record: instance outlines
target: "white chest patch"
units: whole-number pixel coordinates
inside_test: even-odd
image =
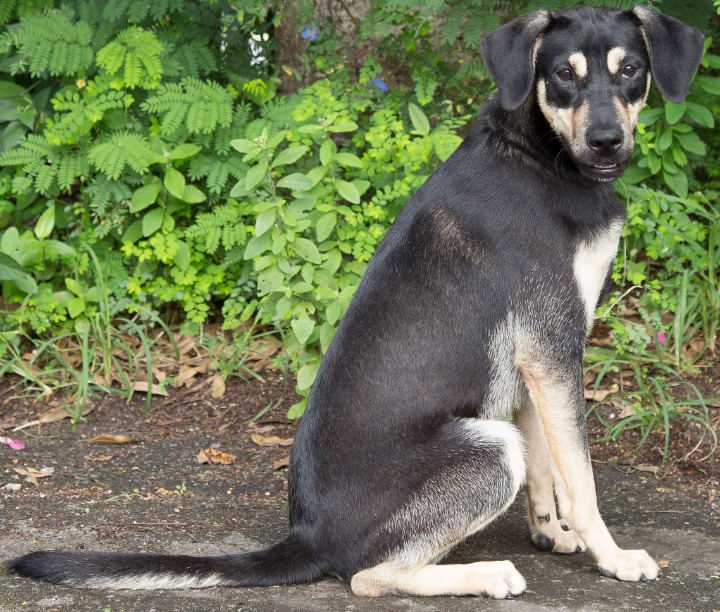
[[[573,271],[580,295],[584,303],[588,328],[592,326],[600,294],[608,272],[617,252],[622,223],[619,221],[612,224],[606,231],[599,234],[590,240],[581,242],[576,250],[573,261]]]

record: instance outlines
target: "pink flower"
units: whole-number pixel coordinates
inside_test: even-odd
[[[7,444],[11,448],[15,450],[21,450],[25,448],[25,443],[21,441],[12,439],[7,437],[0,437],[0,442]]]
[[[666,334],[662,332],[658,332],[657,335],[657,339],[659,344],[664,345],[666,341]]]

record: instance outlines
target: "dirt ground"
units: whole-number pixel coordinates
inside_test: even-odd
[[[12,434],[12,426],[34,420],[45,407],[18,397],[6,378],[0,391],[0,434],[24,441],[27,447],[18,451],[0,443],[0,558],[5,559],[39,548],[173,552],[187,554],[221,554],[254,549],[282,539],[287,531],[286,462],[295,425],[284,416],[296,398],[277,372],[264,373],[265,382],[233,380],[221,399],[211,399],[204,388],[193,389],[157,399],[146,416],[142,397],[129,404],[107,396],[72,431],[67,420],[24,429]],[[298,610],[437,611],[492,609],[507,610],[674,610],[700,612],[720,610],[720,487],[717,469],[710,460],[696,465],[681,452],[691,441],[693,431],[675,427],[674,436],[683,440],[667,468],[653,474],[652,468],[660,462],[656,444],[651,443],[643,455],[615,464],[596,463],[601,511],[621,547],[646,548],[660,562],[664,572],[658,582],[631,584],[600,577],[587,554],[564,556],[540,552],[532,547],[524,521],[522,493],[509,512],[485,531],[457,547],[447,562],[511,559],[528,581],[528,592],[512,601],[444,597],[426,599],[402,597],[368,600],[353,596],[347,585],[330,578],[312,584],[287,587],[144,592],[79,590],[33,581],[0,571],[0,611],[42,610],[177,611],[238,610],[270,612]],[[197,454],[205,448],[236,456],[233,464],[199,463]],[[89,443],[96,435],[126,436],[135,442],[122,444]],[[16,469],[31,469],[52,473],[28,482]],[[606,459],[623,448],[593,447],[595,458]],[[278,404],[251,425],[251,419],[269,405]],[[588,427],[593,436],[599,426],[591,420]]]

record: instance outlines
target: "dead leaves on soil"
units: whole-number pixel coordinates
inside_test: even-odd
[[[198,452],[197,459],[198,463],[203,464],[210,464],[214,463],[218,464],[229,465],[235,463],[236,456],[211,447]]]
[[[22,476],[25,476],[25,481],[39,487],[38,479],[52,476],[54,472],[54,468],[48,467],[44,467],[39,470],[31,467],[21,468],[15,468],[14,466],[13,470]]]
[[[87,443],[88,445],[95,444],[135,444],[139,441],[124,435],[106,434],[101,434],[90,439]]]
[[[66,407],[62,406],[42,414],[38,419],[19,425],[12,430],[15,432],[27,428],[27,427],[38,426],[42,424],[47,424],[63,420],[74,416]],[[88,402],[81,416],[85,416],[94,410],[94,405]]]

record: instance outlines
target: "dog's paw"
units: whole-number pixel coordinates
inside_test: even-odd
[[[530,526],[531,532],[531,539],[534,546],[540,550],[563,554],[571,554],[586,551],[586,545],[574,530],[567,529],[556,519],[547,520],[547,517],[538,517],[537,520],[531,522]]]
[[[476,564],[478,573],[477,580],[478,591],[477,594],[484,595],[497,599],[509,599],[521,594],[526,590],[526,581],[509,560],[496,562],[480,562]]]
[[[659,574],[659,566],[649,555],[645,550],[619,550],[610,557],[598,561],[598,569],[603,576],[614,578],[623,581],[636,581],[655,580]]]

